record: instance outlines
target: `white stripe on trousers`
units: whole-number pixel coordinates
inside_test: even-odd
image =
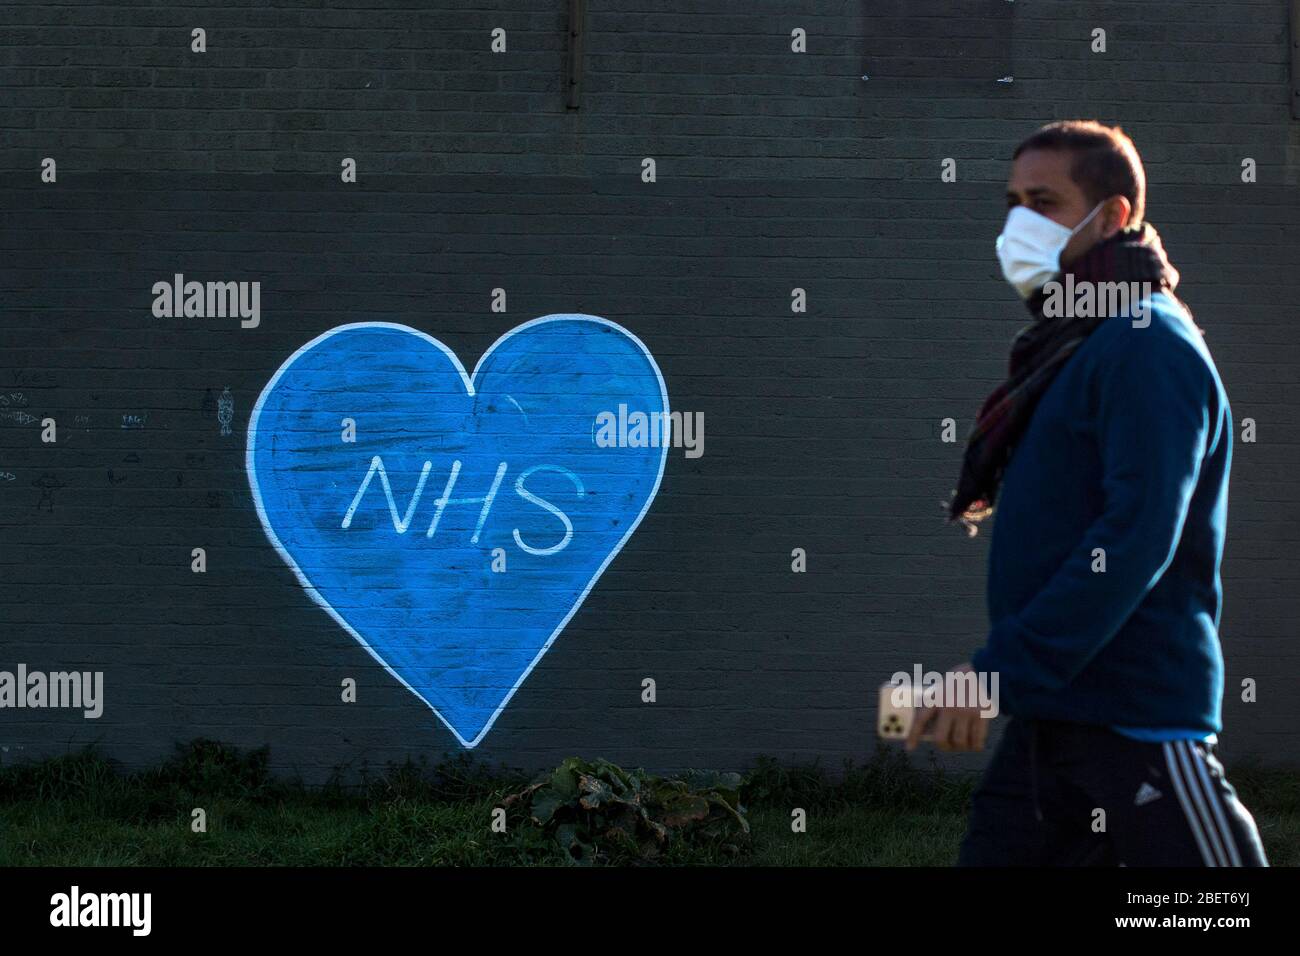
[[[1175,755],[1170,742],[1163,742],[1162,747],[1165,754],[1167,768],[1177,796],[1206,866],[1219,866],[1215,857],[1211,854],[1200,819],[1190,802]]]
[[[1199,812],[1207,835],[1215,853],[1219,866],[1228,866],[1228,860],[1222,840],[1211,814],[1205,797],[1200,787],[1196,771],[1195,764],[1198,759],[1194,752],[1190,752],[1191,742],[1183,740],[1173,742],[1174,749],[1181,761],[1184,782]]]
[[[1194,763],[1198,772],[1198,776],[1215,817],[1224,843],[1228,850],[1232,866],[1241,868],[1242,862],[1235,839],[1226,819],[1221,795],[1208,773],[1205,762],[1195,750],[1191,741],[1183,741],[1189,752],[1189,757]]]

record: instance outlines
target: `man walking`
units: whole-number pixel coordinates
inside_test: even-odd
[[[1198,327],[1173,291],[1180,279],[1144,214],[1145,175],[1134,145],[1120,129],[1073,120],[1044,126],[1016,148],[1006,196],[1011,209],[996,247],[1004,275],[1034,316],[1012,343],[1008,379],[983,402],[947,514],[974,535],[998,502],[989,556],[988,603],[992,626],[985,645],[960,669],[999,673],[1000,709],[1012,716],[976,794],[958,865],[1267,866],[1254,820],[1237,799],[1215,755],[1224,679],[1218,632],[1222,594],[1219,571],[1225,535],[1232,432],[1229,401]],[[943,750],[982,750],[988,727],[977,708],[941,707],[924,710],[913,723],[908,748],[928,729]]]

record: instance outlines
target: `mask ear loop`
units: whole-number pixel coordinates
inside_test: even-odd
[[[1071,232],[1071,238],[1079,232],[1095,216],[1097,212],[1108,200],[1101,200],[1093,209]]]
[[[1057,254],[1058,273],[1063,268],[1061,264],[1060,257],[1064,252],[1065,248],[1075,235],[1087,225],[1107,200],[1103,200],[1095,205],[1091,212],[1077,225],[1071,231],[1070,235],[1062,246]]]

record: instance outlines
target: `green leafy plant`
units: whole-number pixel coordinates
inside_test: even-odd
[[[570,757],[523,789],[504,798],[502,804],[513,829],[522,826],[532,828],[530,843],[552,842],[571,862],[585,865],[625,860],[655,861],[677,845],[715,844],[725,853],[738,854],[748,842],[750,830],[740,798],[742,779],[740,774],[694,771],[675,778],[656,777],[640,769],[627,770],[607,761]]]

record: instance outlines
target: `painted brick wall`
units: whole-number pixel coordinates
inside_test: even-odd
[[[130,766],[152,762],[195,735],[271,749],[275,768],[307,777],[459,749],[445,728],[306,597],[259,527],[244,471],[244,435],[252,405],[275,368],[300,345],[337,324],[370,319],[405,323],[442,339],[469,365],[508,328],[549,312],[593,312],[633,330],[658,358],[674,409],[705,413],[705,456],[670,453],[661,493],[638,531],[474,754],[538,768],[575,752],[658,769],[747,766],[757,753],[833,766],[871,753],[875,686],[895,670],[965,661],[983,638],[986,542],[941,524],[938,504],[954,486],[961,446],[940,441],[940,420],[955,417],[963,438],[1026,315],[1000,276],[993,252],[1010,149],[1042,121],[1079,115],[1123,124],[1146,158],[1149,207],[1220,368],[1237,418],[1258,422],[1258,442],[1235,444],[1222,628],[1227,663],[1225,757],[1300,758],[1300,564],[1295,469],[1300,462],[1300,278],[1300,122],[1289,117],[1287,3],[834,2],[589,0],[579,109],[565,109],[566,4],[471,2],[22,3],[0,7],[0,668],[103,669],[106,713],[95,721],[64,711],[0,711],[0,760],[36,757],[94,741]],[[261,282],[261,326],[243,330],[236,319],[155,319],[150,287],[179,273],[200,280]],[[227,387],[234,401],[233,433],[222,437],[215,402]],[[1245,677],[1259,681],[1258,703],[1237,700]],[[40,442],[42,418],[60,423],[57,444]],[[642,678],[657,680],[658,703],[640,703]],[[344,677],[358,680],[358,703],[339,701]],[[193,547],[207,549],[208,573],[190,572]],[[342,158],[357,159],[357,183],[340,182]],[[807,54],[790,52],[792,29],[808,31]],[[807,549],[808,573],[790,572],[794,547]],[[657,160],[657,183],[640,181],[642,158]],[[42,158],[57,160],[57,182],[41,183]],[[808,312],[791,313],[793,288],[807,290]],[[507,290],[508,312],[489,311],[495,287]],[[193,28],[206,29],[207,53],[190,52]],[[943,159],[957,160],[957,182],[940,182]],[[507,53],[489,51],[495,27],[506,30]],[[1106,30],[1107,53],[1090,52],[1093,29]],[[1257,162],[1258,182],[1240,181],[1246,157]]]

